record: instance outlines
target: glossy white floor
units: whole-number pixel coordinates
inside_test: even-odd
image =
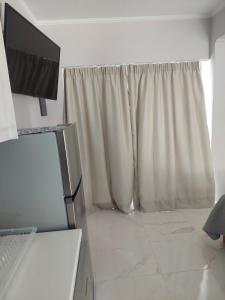
[[[209,208],[200,210],[180,210],[173,212],[149,213],[142,213],[138,212],[128,216],[115,211],[102,211],[97,210],[88,216],[88,223],[95,282],[96,300],[225,300],[225,252],[221,241],[212,241],[203,233],[201,229],[209,213]]]

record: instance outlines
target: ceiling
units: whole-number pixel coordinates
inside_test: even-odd
[[[74,19],[104,18],[143,17],[173,16],[177,15],[194,16],[209,16],[222,9],[225,5],[225,0],[23,0],[37,21],[48,21]]]

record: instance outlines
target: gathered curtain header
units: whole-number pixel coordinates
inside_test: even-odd
[[[71,76],[95,76],[110,75],[123,73],[123,74],[127,72],[127,66],[122,66],[110,66],[92,67],[79,67],[69,68],[65,68],[65,75],[68,74]]]
[[[175,72],[179,71],[186,72],[184,71],[200,72],[200,67],[199,62],[185,62],[183,63],[173,63],[151,64],[136,64],[112,66],[103,66],[83,67],[65,68],[65,77],[68,73],[71,76],[100,76],[104,75],[125,74],[132,73],[153,72]]]
[[[187,62],[183,63],[171,63],[155,64],[151,64],[133,65],[129,65],[128,67],[129,71],[138,73],[147,72],[163,72],[186,71],[200,71],[199,62]]]

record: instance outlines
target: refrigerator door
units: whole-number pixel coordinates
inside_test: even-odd
[[[38,228],[38,231],[46,231],[64,229],[68,228],[67,218],[62,181],[56,137],[54,131],[42,134],[35,134],[20,136],[18,140],[8,142],[0,144],[0,228],[15,227],[30,227],[34,226]]]
[[[67,197],[73,196],[78,186],[81,176],[81,169],[80,162],[79,149],[76,128],[75,124],[70,125],[65,127],[60,131],[56,131],[56,135],[58,146],[59,155],[62,174],[63,186],[64,192],[64,196]]]

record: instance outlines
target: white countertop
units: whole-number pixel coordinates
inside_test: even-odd
[[[5,297],[5,300],[72,300],[74,290],[79,254],[82,233],[80,229],[76,230],[70,230],[36,234],[30,248],[23,259],[10,285],[9,290]]]

